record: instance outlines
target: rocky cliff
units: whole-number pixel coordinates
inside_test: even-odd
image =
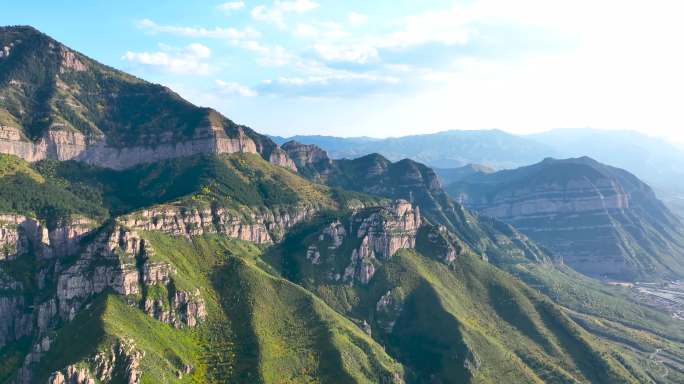
[[[213,110],[194,106],[165,87],[148,83],[98,63],[29,27],[1,27],[0,32],[0,47],[4,47],[0,62],[0,153],[13,154],[29,161],[48,159],[66,160],[73,159],[108,168],[121,169],[144,163],[199,154],[246,153],[257,153],[272,163],[296,170],[294,164],[280,148],[269,139],[244,126],[237,125]]]
[[[483,215],[494,217],[509,223],[539,242],[576,270],[592,276],[607,276],[617,278],[630,278],[660,275],[676,275],[684,270],[684,240],[681,223],[656,197],[650,188],[628,172],[600,164],[589,158],[562,160],[548,159],[538,164],[513,170],[472,176],[449,186],[448,191],[457,199]]]
[[[158,231],[172,235],[190,237],[212,233],[260,244],[266,244],[279,241],[283,235],[290,227],[310,218],[317,212],[318,208],[310,205],[303,204],[298,206],[285,206],[269,208],[249,208],[244,206],[232,209],[215,206],[202,206],[188,207],[169,205],[162,205],[138,211],[121,217],[119,221],[123,226],[143,231]]]
[[[331,219],[303,239],[298,239],[298,244],[290,244],[286,237],[286,246],[297,250],[292,253],[301,255],[301,259],[320,271],[320,276],[325,276],[324,281],[353,284],[358,283],[364,285],[370,282],[379,266],[388,261],[401,249],[420,249],[429,250],[429,255],[447,264],[453,262],[467,247],[456,237],[447,235],[446,228],[431,225],[421,217],[420,209],[404,200],[397,200],[384,206],[361,209],[352,212],[347,216]]]
[[[30,353],[26,357],[19,376],[21,382],[32,382],[32,368],[50,348],[52,331],[57,327],[69,322],[99,293],[110,290],[129,299],[131,304],[138,306],[151,316],[175,327],[194,327],[207,316],[204,301],[198,290],[184,291],[175,288],[173,282],[175,271],[173,266],[155,259],[154,252],[135,231],[127,228],[120,222],[97,228],[83,219],[76,219],[49,230],[36,220],[17,215],[3,215],[0,224],[3,247],[12,250],[10,258],[4,258],[3,273],[18,268],[32,268],[31,274],[19,280],[4,274],[0,299],[0,348],[23,337],[29,337],[35,341]],[[168,303],[146,296],[145,291],[154,286],[160,286],[170,293]],[[68,368],[61,376],[57,373],[55,380],[81,375],[78,370]]]

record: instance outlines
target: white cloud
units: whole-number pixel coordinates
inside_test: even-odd
[[[319,40],[325,39],[326,40],[337,40],[351,36],[349,32],[344,27],[342,24],[334,22],[314,22],[306,24],[302,23],[297,24],[293,32],[295,36],[306,38],[311,38]]]
[[[232,1],[230,2],[226,2],[221,4],[217,6],[217,9],[227,14],[245,7],[245,5],[244,1]]]
[[[149,19],[143,19],[138,22],[138,27],[156,33],[166,33],[181,36],[199,38],[197,37],[237,40],[258,38],[260,34],[254,28],[248,27],[240,29],[230,27],[226,28],[216,27],[212,29],[208,29],[203,27],[188,27],[180,26],[160,25]]]
[[[398,31],[377,37],[373,39],[373,44],[380,48],[402,48],[431,43],[438,43],[446,45],[466,44],[470,41],[474,30],[470,23],[473,21],[460,7],[455,7],[451,9],[440,11],[431,11],[406,17],[397,21]]]
[[[188,55],[199,59],[203,59],[211,57],[211,52],[210,48],[198,43],[193,43],[186,46],[185,50]]]
[[[211,50],[207,47],[198,43],[192,43],[181,49],[171,47],[164,45],[160,45],[160,50],[153,52],[137,52],[127,51],[122,57],[122,59],[132,63],[150,67],[155,67],[174,74],[190,74],[205,75],[211,73],[212,67],[207,63],[203,61],[211,57]]]
[[[254,19],[260,21],[269,22],[274,24],[281,28],[285,28],[285,14],[290,13],[303,13],[318,8],[319,4],[310,0],[275,0],[271,6],[261,5],[253,8],[251,14]]]
[[[267,46],[257,41],[251,40],[246,41],[235,41],[234,43],[240,47],[256,53],[258,55],[256,60],[259,65],[267,67],[278,67],[288,65],[295,59],[295,55],[283,47],[278,45],[272,46]]]
[[[323,60],[334,62],[349,62],[361,64],[365,64],[378,59],[378,53],[377,49],[371,46],[362,44],[345,46],[346,45],[322,44],[314,44],[314,49]]]
[[[367,23],[368,19],[367,15],[355,12],[349,12],[347,16],[347,21],[348,19],[349,24],[356,26],[361,25]]]
[[[330,29],[331,25],[327,24],[327,33],[316,23],[298,25],[294,32],[297,36],[319,39],[313,48],[322,60],[336,62],[347,62],[363,64],[380,59],[382,50],[399,50],[432,43],[450,46],[457,45],[465,45],[471,42],[477,31],[472,24],[477,19],[466,8],[455,6],[444,10],[429,11],[405,17],[391,21],[395,31],[372,35],[354,36],[349,33],[338,23],[338,30]],[[358,25],[367,21],[367,16],[352,12],[347,15],[349,23],[353,25]]]
[[[246,86],[233,82],[228,82],[221,80],[216,80],[216,84],[220,93],[227,94],[234,94],[245,97],[254,97],[258,95],[256,91]]]

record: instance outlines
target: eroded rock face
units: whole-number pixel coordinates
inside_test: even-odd
[[[374,213],[362,220],[356,232],[356,237],[364,240],[358,250],[360,257],[379,257],[384,259],[388,259],[398,250],[402,248],[414,248],[416,233],[421,223],[420,211],[405,200],[399,200],[385,209]]]
[[[19,255],[29,252],[35,242],[44,240],[44,230],[37,221],[21,215],[7,214],[0,214],[0,261],[5,260],[13,260]]]
[[[79,366],[75,365],[70,365],[63,369],[52,373],[48,381],[49,384],[80,384],[113,383],[114,378],[118,382],[122,381],[128,384],[139,384],[142,373],[140,369],[140,361],[144,357],[144,353],[136,349],[132,341],[128,342],[119,340],[111,346],[109,350],[101,352],[97,354],[83,365]]]
[[[174,292],[170,302],[164,299],[147,297],[143,299],[142,307],[145,312],[152,317],[160,321],[173,326],[176,328],[191,327],[197,326],[200,322],[205,320],[207,315],[205,303],[198,289],[193,292],[179,291]]]
[[[380,298],[376,304],[376,321],[379,327],[387,334],[391,333],[400,315],[404,305],[405,297],[403,290],[399,287],[389,291],[384,294]]]
[[[295,141],[290,141],[282,145],[282,149],[287,152],[289,158],[291,158],[299,172],[306,176],[316,180],[325,181],[333,171],[333,162],[328,156],[326,152],[320,148],[314,145],[307,145],[299,143]]]
[[[61,71],[63,72],[67,70],[71,70],[79,72],[87,71],[87,66],[82,62],[74,52],[62,46],[61,52],[62,60],[62,66]]]
[[[308,145],[299,143],[295,141],[291,141],[283,144],[282,149],[286,151],[298,168],[312,165],[320,162],[331,163],[331,161],[325,151],[314,145]]]
[[[418,208],[414,208],[411,204],[403,200],[399,200],[385,206],[365,209],[356,212],[344,221],[336,220],[324,227],[311,239],[313,243],[309,244],[305,256],[310,262],[323,268],[331,268],[327,272],[328,277],[332,280],[336,281],[368,283],[376,271],[376,264],[383,260],[391,258],[400,248],[415,248],[416,235],[422,222]],[[336,270],[333,266],[341,257],[348,265],[342,270]]]
[[[159,206],[127,215],[104,227],[83,218],[74,218],[48,230],[41,222],[21,215],[8,214],[0,215],[0,262],[40,260],[43,267],[36,271],[30,287],[14,280],[0,269],[0,287],[10,295],[0,295],[0,349],[8,343],[24,336],[32,336],[36,341],[23,366],[20,382],[30,383],[32,369],[50,347],[49,335],[52,330],[72,320],[99,292],[112,291],[123,296],[154,318],[177,328],[194,327],[206,319],[207,313],[204,299],[198,289],[185,290],[177,288],[173,280],[177,272],[175,267],[155,257],[155,250],[139,235],[143,231],[158,231],[171,235],[189,238],[207,233],[215,233],[230,237],[262,244],[279,241],[288,228],[314,215],[318,210],[311,206],[274,208],[237,211],[214,207],[188,209],[176,206]],[[84,371],[78,367],[68,367],[54,375],[55,382],[93,379],[101,376],[84,376]],[[25,291],[51,289],[55,287],[53,296],[37,298]],[[152,295],[148,292],[163,289],[164,295]],[[332,230],[338,238],[344,229]]]
[[[174,206],[158,206],[153,208],[142,210],[120,218],[121,225],[138,230],[163,232],[171,235],[189,237],[197,236],[207,233],[215,233],[242,240],[249,241],[259,244],[265,244],[279,241],[287,229],[300,222],[313,216],[318,210],[313,206],[302,206],[291,208],[286,207],[266,209],[244,209],[240,212],[219,207],[213,208],[209,207],[188,209]]]
[[[0,348],[10,342],[25,336],[31,336],[36,340],[21,369],[18,382],[31,383],[33,367],[50,348],[50,333],[57,327],[72,320],[99,293],[110,290],[120,295],[134,298],[148,314],[175,327],[194,327],[206,318],[206,310],[203,298],[198,290],[186,291],[174,289],[170,304],[164,303],[164,311],[155,311],[144,294],[149,286],[160,285],[173,288],[172,278],[176,271],[171,265],[154,260],[154,250],[149,247],[136,231],[125,228],[120,223],[88,232],[93,223],[82,219],[77,219],[48,231],[37,221],[17,215],[3,215],[1,227],[5,244],[14,241],[16,250],[24,248],[25,252],[14,253],[12,257],[18,262],[30,262],[31,257],[40,261],[41,269],[36,271],[33,280],[28,280],[31,288],[0,273],[3,290],[0,300]],[[70,383],[89,379],[81,368],[71,367],[54,375],[54,380]],[[29,293],[37,290],[49,293],[54,288],[53,295],[37,295]],[[86,234],[89,238],[85,243],[81,241]]]
[[[134,145],[123,147],[113,147],[108,145],[105,137],[88,137],[80,132],[66,129],[54,124],[38,141],[34,142],[25,138],[18,128],[6,126],[0,127],[0,153],[12,154],[31,162],[47,159],[66,160],[77,160],[93,165],[115,169],[125,169],[140,164],[200,154],[216,154],[251,153],[264,155],[265,149],[261,148],[240,129],[234,137],[228,136],[221,127],[211,127],[198,129],[190,140],[176,141],[171,137],[147,137],[141,140],[149,145]],[[265,158],[270,162],[296,171],[296,167],[284,151],[277,147]],[[79,64],[71,63],[77,68]]]

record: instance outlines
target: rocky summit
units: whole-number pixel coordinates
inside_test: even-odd
[[[0,308],[0,382],[16,384],[167,383],[681,383],[684,379],[684,330],[676,317],[637,301],[620,287],[604,286],[569,269],[551,253],[511,225],[494,218],[477,215],[447,195],[433,169],[412,160],[391,161],[375,153],[357,159],[333,160],[319,147],[291,142],[282,146],[208,109],[196,107],[168,90],[104,66],[28,27],[0,28]],[[591,178],[611,210],[629,210],[650,200],[649,190],[634,181],[609,184]],[[595,199],[588,195],[579,206],[595,207]]]
[[[494,173],[473,175],[446,187],[452,196],[483,215],[494,217],[511,224],[547,248],[565,263],[583,274],[621,279],[649,278],[658,275],[672,277],[680,275],[684,270],[684,228],[680,220],[659,201],[651,188],[627,171],[605,165],[586,157],[566,160],[547,159],[535,165]]]

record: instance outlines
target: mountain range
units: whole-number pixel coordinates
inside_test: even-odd
[[[449,131],[431,134],[417,135],[383,139],[367,138],[346,138],[327,136],[315,136],[271,137],[279,144],[292,140],[307,144],[315,144],[327,151],[334,158],[352,158],[372,153],[379,153],[394,161],[409,158],[438,169],[452,169],[474,164],[495,169],[510,169],[534,164],[547,157],[560,158],[571,158],[588,156],[600,162],[628,170],[653,187],[660,198],[678,213],[684,214],[684,152],[680,148],[661,139],[630,131],[590,129],[574,129],[564,128],[538,134],[526,135],[514,135],[498,130],[466,131]]]
[[[508,223],[472,212],[448,196],[434,170],[419,162],[373,154],[340,161],[314,145],[276,142],[213,111],[195,106],[162,86],[154,85],[98,63],[29,27],[4,27],[0,29],[0,243],[0,382],[19,383],[443,383],[676,383],[684,381],[684,331],[676,315],[646,303],[625,287],[606,285],[572,271],[551,252]]]

